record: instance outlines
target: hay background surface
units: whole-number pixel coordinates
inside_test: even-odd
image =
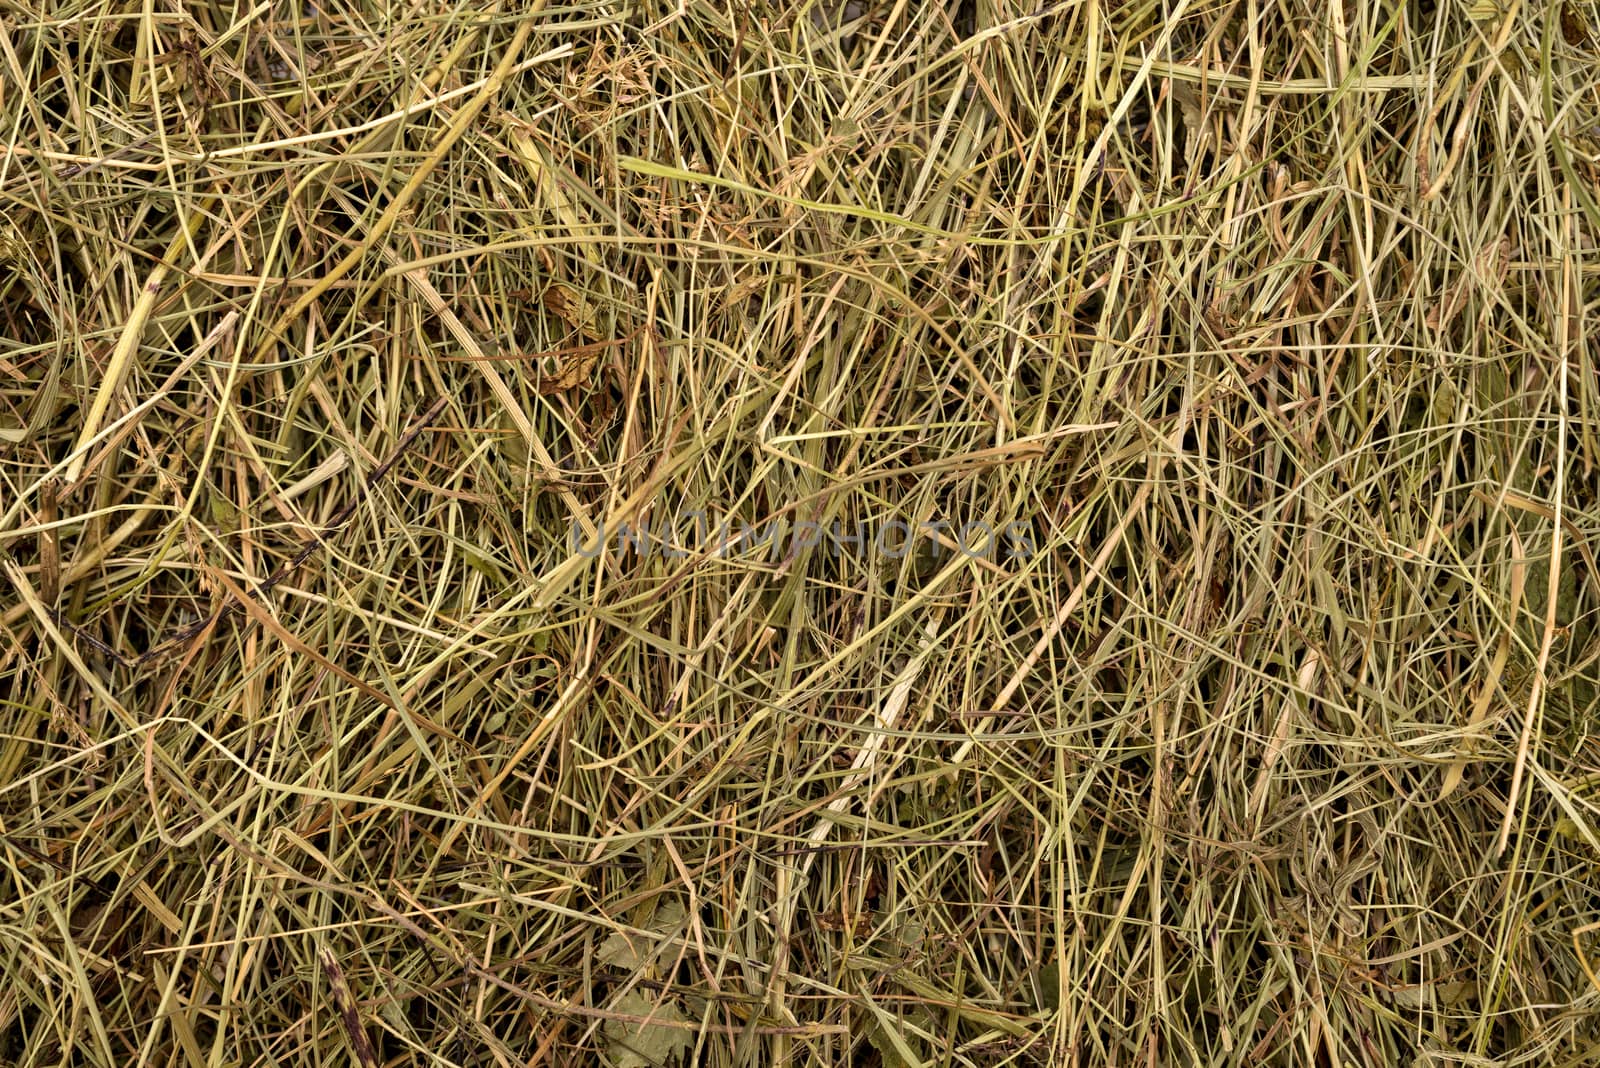
[[[1600,14],[1591,2],[978,3],[387,5],[348,0],[240,5],[12,0],[0,13],[0,1065],[211,1065],[1579,1065],[1600,1063],[1600,936],[1596,436],[1600,429]],[[818,523],[820,544],[619,552],[617,530],[699,511],[733,524]],[[893,522],[918,530],[904,555],[871,543]]]

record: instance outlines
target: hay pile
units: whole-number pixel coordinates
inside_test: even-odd
[[[1600,432],[1600,15],[1591,3],[953,3],[389,5],[350,0],[234,5],[16,0],[0,23],[0,1065],[81,1065],[1571,1065],[1600,1063],[1600,786],[1596,432]]]

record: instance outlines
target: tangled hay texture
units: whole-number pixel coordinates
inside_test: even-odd
[[[435,4],[6,0],[0,22],[0,1065],[609,1065],[1589,1065],[1600,1063],[1600,640],[1594,548],[1600,528],[1600,11],[1588,0],[829,2]]]

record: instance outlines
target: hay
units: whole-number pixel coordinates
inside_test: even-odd
[[[228,6],[63,1],[0,11],[0,1020],[3,1065],[1579,1065],[1600,1060],[1600,797],[1596,330],[1600,328],[1600,17],[1591,3],[1150,3],[375,5],[359,0]]]

